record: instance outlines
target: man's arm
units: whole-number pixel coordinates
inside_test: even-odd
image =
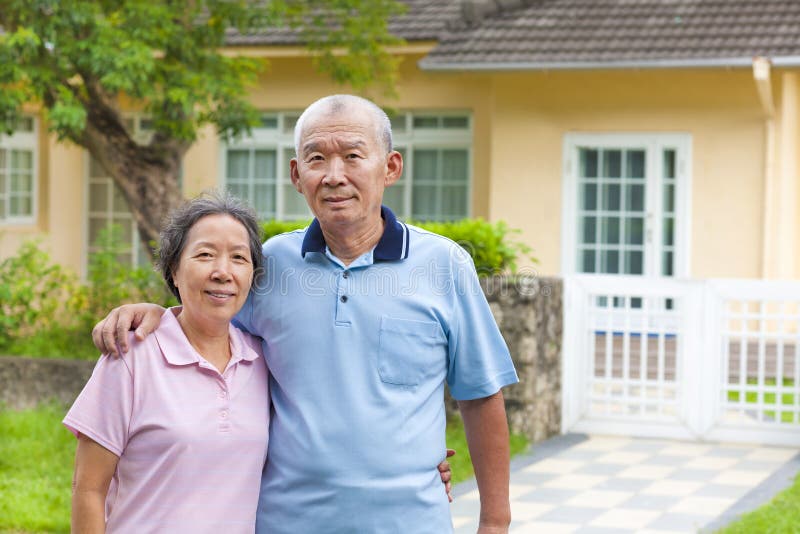
[[[140,303],[123,305],[114,309],[93,328],[92,335],[94,344],[101,353],[120,356],[117,347],[125,354],[128,349],[128,331],[135,329],[135,335],[137,339],[142,340],[156,329],[165,309],[157,304]]]
[[[502,391],[488,397],[471,400],[458,401],[464,424],[467,441],[479,490],[481,506],[479,529],[480,534],[507,533],[511,518],[509,495],[509,434]]]

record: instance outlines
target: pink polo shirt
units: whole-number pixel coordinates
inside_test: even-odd
[[[106,500],[107,532],[132,532],[253,533],[262,469],[266,458],[268,439],[269,407],[267,370],[258,339],[230,326],[232,357],[224,373],[220,373],[193,349],[172,312],[168,310],[154,334],[139,342],[131,337],[129,352],[123,358],[101,357],[91,377],[62,422],[74,433],[85,435],[120,457]]]

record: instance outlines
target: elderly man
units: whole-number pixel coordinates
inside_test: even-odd
[[[237,317],[240,326],[264,339],[274,414],[271,421],[268,460],[262,478],[257,531],[265,533],[441,533],[453,531],[448,506],[436,466],[445,456],[445,414],[443,394],[446,381],[461,410],[481,498],[480,532],[506,532],[510,521],[508,432],[501,387],[518,381],[508,351],[490,312],[469,256],[452,241],[398,221],[389,209],[381,205],[383,190],[399,179],[403,169],[402,155],[392,149],[391,128],[386,113],[369,101],[350,95],[332,95],[314,103],[303,112],[295,128],[296,158],[291,161],[291,178],[296,189],[303,195],[316,218],[307,229],[278,236],[265,243],[266,274]],[[157,322],[162,310],[145,304],[118,309],[95,328],[94,336],[100,350],[115,352],[115,336],[138,324],[137,335],[146,335]]]

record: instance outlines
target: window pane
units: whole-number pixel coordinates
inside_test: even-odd
[[[5,172],[7,163],[7,150],[0,149],[0,173]]]
[[[29,133],[33,132],[34,126],[34,122],[32,117],[20,117],[17,122],[14,128],[15,132],[25,133]]]
[[[106,182],[102,183],[90,183],[89,203],[90,209],[92,211],[99,211],[104,212],[109,209],[108,195],[109,189],[109,184]]]
[[[419,220],[429,220],[436,217],[436,186],[415,185],[413,189],[412,194],[412,218]]]
[[[255,156],[254,167],[253,171],[254,179],[264,179],[274,181],[276,176],[276,161],[277,155],[275,150],[255,150]]]
[[[675,156],[676,154],[674,149],[668,149],[664,150],[663,157],[663,178],[670,179],[675,178]]]
[[[284,219],[303,219],[310,218],[312,215],[308,207],[304,196],[299,193],[294,187],[293,185],[285,184],[283,187],[283,201],[284,205],[283,214]]]
[[[465,186],[442,186],[442,209],[441,214],[443,219],[460,219],[466,217],[467,209],[467,190]]]
[[[588,211],[597,209],[597,186],[594,184],[584,184],[582,188],[582,200],[581,204],[583,209]]]
[[[266,129],[278,129],[278,119],[276,115],[269,114],[265,114],[260,117],[260,122],[259,127]]]
[[[104,168],[100,164],[94,157],[90,156],[89,159],[89,176],[93,178],[106,177],[107,175]]]
[[[621,150],[605,150],[603,153],[603,176],[609,178],[621,178]]]
[[[663,225],[663,246],[672,246],[674,243],[674,218],[670,217],[665,217]]]
[[[643,274],[643,253],[640,251],[625,251],[625,274]]]
[[[441,155],[442,159],[442,180],[452,182],[467,183],[468,173],[468,163],[467,165],[468,156],[466,150],[443,150]]]
[[[601,220],[601,243],[606,244],[620,244],[620,217],[603,217]]]
[[[0,220],[4,219],[6,216],[6,204],[2,198],[2,196],[0,196]]]
[[[406,128],[406,116],[407,115],[403,114],[398,115],[390,116],[390,120],[391,126],[393,133],[400,133],[405,132]]]
[[[601,273],[615,274],[619,273],[619,252],[616,250],[603,250],[601,253]]]
[[[32,170],[33,164],[33,155],[32,151],[26,150],[11,150],[11,166],[12,170],[24,170],[28,171]]]
[[[639,245],[644,245],[644,218],[638,217],[630,217],[625,219],[625,240],[626,244]]]
[[[130,208],[129,210],[128,204],[121,191],[116,185],[112,185],[113,189],[113,209],[115,213],[130,213]]]
[[[413,119],[413,128],[438,128],[439,122],[438,117],[434,116],[415,116]]]
[[[249,151],[245,150],[240,150],[232,149],[227,151],[227,161],[226,178],[245,179],[249,177],[248,164],[249,166]]]
[[[246,184],[237,183],[233,183],[229,182],[226,187],[229,192],[240,199],[244,200],[249,198],[248,189]]]
[[[643,179],[645,176],[645,152],[642,150],[630,150],[626,152],[627,159],[626,170],[626,176],[630,178],[639,179]]]
[[[581,235],[579,239],[581,243],[588,244],[592,244],[596,242],[597,221],[596,217],[587,216],[582,218],[583,220],[581,226]]]
[[[579,268],[580,272],[587,273],[592,273],[596,272],[595,259],[596,255],[595,250],[583,250],[580,254],[580,263]]]
[[[114,225],[117,225],[121,230],[119,243],[120,245],[124,244],[126,249],[129,248],[133,241],[135,223],[130,218],[124,217],[114,217],[112,220]]]
[[[636,184],[634,185],[625,185],[625,209],[628,211],[636,211],[640,212],[644,211],[645,191],[645,185]]]
[[[603,184],[601,189],[603,197],[602,209],[608,211],[620,211],[620,204],[621,186],[617,184]]]
[[[436,150],[415,150],[413,154],[413,178],[416,183],[422,180],[435,180],[437,176],[437,163],[438,155]]]
[[[404,198],[404,189],[401,183],[396,183],[384,190],[383,203],[391,209],[398,217],[404,217],[406,213],[406,210]]]
[[[675,206],[674,200],[675,192],[675,186],[671,184],[665,184],[663,188],[663,192],[664,198],[663,202],[664,206],[664,211],[668,213],[674,212]]]
[[[580,163],[579,176],[583,178],[597,178],[598,160],[598,150],[581,148],[579,152],[580,156]]]
[[[275,197],[276,191],[274,185],[268,184],[257,183],[252,186],[252,197],[244,199],[254,206],[260,219],[271,218],[275,218]]]
[[[283,129],[284,133],[293,133],[296,123],[299,118],[299,114],[290,114],[292,115],[287,114],[284,118],[284,125]]]
[[[670,251],[664,251],[662,254],[662,275],[667,276],[671,276],[673,273],[673,253]]]
[[[443,117],[442,121],[442,125],[444,128],[459,129],[464,129],[468,127],[468,117]]]

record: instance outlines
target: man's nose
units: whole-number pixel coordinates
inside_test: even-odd
[[[323,181],[325,185],[333,186],[338,185],[346,181],[345,174],[345,164],[343,159],[339,157],[334,157],[329,160],[329,164]]]

